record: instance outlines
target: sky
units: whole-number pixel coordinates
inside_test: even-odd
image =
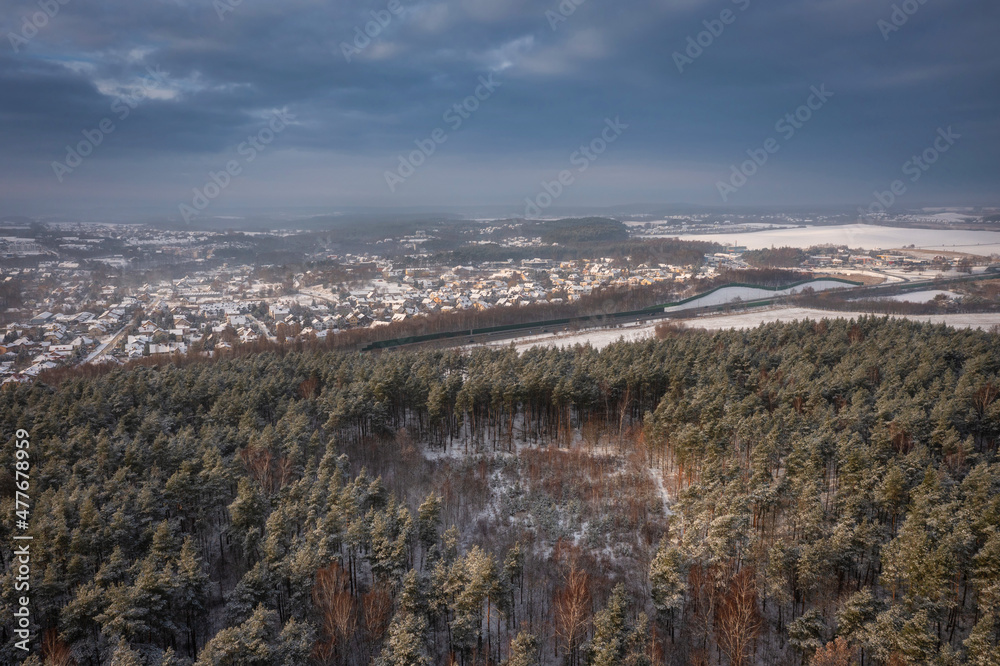
[[[245,210],[390,208],[492,205],[523,211],[649,202],[731,206],[844,205],[869,207],[881,192],[896,210],[921,205],[997,205],[1000,171],[1000,3],[991,0],[377,0],[0,0],[0,215],[86,215],[115,212],[181,219]]]

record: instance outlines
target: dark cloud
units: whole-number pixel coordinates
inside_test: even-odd
[[[890,20],[899,0],[618,0],[585,0],[564,20],[553,21],[560,3],[523,0],[398,1],[403,10],[348,62],[341,51],[369,21],[389,15],[389,1],[243,0],[218,16],[221,0],[69,1],[26,43],[10,39],[40,7],[26,0],[0,0],[0,143],[0,196],[11,209],[82,207],[126,199],[169,214],[278,109],[294,114],[295,121],[218,205],[422,205],[518,201],[563,167],[576,147],[598,135],[605,117],[619,116],[631,126],[620,141],[596,162],[585,183],[566,193],[566,203],[609,204],[633,200],[717,203],[715,182],[750,150],[774,134],[775,120],[804,103],[811,86],[825,84],[836,94],[731,203],[742,204],[865,201],[872,190],[895,178],[899,165],[933,139],[937,127],[954,126],[964,139],[920,186],[923,199],[955,204],[989,202],[999,176],[1000,49],[994,35],[1000,10],[995,0],[928,0],[885,40],[877,21]],[[395,194],[390,194],[383,175],[435,129],[449,127],[442,114],[474,93],[480,77],[493,75],[502,85]],[[51,165],[106,117],[117,127],[79,168],[58,183]],[[680,74],[673,56],[726,10],[736,18]],[[122,98],[138,102],[125,119],[118,118]]]

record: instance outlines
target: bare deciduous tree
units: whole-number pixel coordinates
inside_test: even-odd
[[[43,662],[48,666],[74,666],[77,662],[73,659],[70,647],[60,640],[58,632],[54,629],[48,629],[44,635],[42,649]]]
[[[350,591],[350,581],[347,573],[337,561],[317,571],[316,582],[312,592],[314,604],[321,614],[324,639],[317,647],[317,654],[325,661],[330,661],[339,646],[341,656],[346,652],[354,636],[357,625],[356,601]]]
[[[589,575],[577,567],[575,560],[567,577],[565,585],[556,590],[553,601],[555,626],[555,632],[568,656],[570,666],[579,662],[578,647],[584,637],[590,618],[592,607],[592,601],[589,585]]]
[[[719,646],[728,657],[732,666],[742,666],[748,662],[748,653],[762,626],[762,617],[758,608],[754,573],[751,568],[745,567],[731,578],[717,609],[716,618]]]
[[[362,607],[365,625],[371,648],[378,644],[387,631],[392,613],[393,597],[387,585],[380,584],[362,596]]]

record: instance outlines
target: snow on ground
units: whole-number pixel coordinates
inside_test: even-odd
[[[746,301],[757,300],[799,293],[808,288],[817,292],[835,289],[843,289],[851,286],[839,281],[833,280],[816,279],[802,285],[776,290],[771,290],[763,288],[742,286],[728,286],[717,289],[681,305],[666,307],[665,311],[674,311],[726,304],[737,300]]]
[[[670,506],[672,501],[669,493],[666,487],[662,469],[655,467],[648,468],[657,488],[657,490],[662,500],[665,513],[668,516],[673,515]]]
[[[887,272],[845,267],[838,267],[834,269],[826,268],[812,269],[812,272],[828,273],[832,270],[839,275],[854,276],[862,277],[866,276],[878,278],[882,278],[887,283],[894,283],[905,282],[908,278],[903,277]]]
[[[690,328],[699,328],[707,330],[721,330],[754,328],[764,323],[843,318],[851,319],[865,316],[869,313],[829,311],[809,308],[790,307],[768,308],[733,314],[715,315],[686,319],[675,319],[670,321],[680,323]],[[520,351],[538,346],[561,347],[571,347],[577,344],[589,344],[598,350],[620,340],[640,341],[654,336],[656,323],[643,323],[614,328],[591,329],[561,334],[531,336],[489,343],[489,346],[506,346],[512,344]],[[942,323],[955,328],[975,328],[984,330],[1000,323],[1000,313],[968,313],[964,314],[921,315],[889,315],[908,319],[938,324]]]
[[[859,312],[838,312],[807,308],[796,308],[780,308],[764,311],[755,311],[737,314],[702,317],[695,320],[683,320],[688,327],[712,330],[739,329],[752,328],[764,323],[800,321],[806,319],[812,320],[842,318],[857,318],[867,314]],[[995,325],[1000,325],[1000,313],[970,313],[966,314],[922,315],[889,315],[894,318],[899,317],[912,320],[937,324],[943,323],[954,328],[970,328],[987,329]]]
[[[890,300],[899,302],[922,303],[926,303],[934,300],[937,296],[942,295],[949,299],[962,297],[962,295],[951,291],[943,290],[926,290],[893,295],[891,296],[880,297],[876,300]]]
[[[978,219],[977,216],[951,212],[946,213],[941,213],[924,215],[920,216],[923,219],[948,222],[964,222],[970,220],[974,220]]]
[[[487,346],[504,347],[514,344],[519,351],[540,346],[562,347],[588,343],[592,346],[599,349],[621,339],[628,341],[638,341],[651,337],[654,333],[654,324],[641,323],[643,324],[630,324],[615,328],[598,328],[559,334],[553,334],[535,335],[486,343]]]
[[[831,226],[810,226],[790,229],[770,230],[742,234],[732,239],[727,236],[725,240],[734,240],[751,249],[790,246],[803,248],[823,244],[844,245],[868,250],[901,248],[912,245],[920,249],[946,250],[981,255],[1000,254],[1000,233],[991,231],[971,231],[965,230],[900,228],[858,224]],[[687,235],[672,233],[667,235],[684,239],[720,242],[720,236],[715,234]]]
[[[898,269],[888,268],[884,268],[879,271],[888,277],[898,277],[900,282],[901,280],[910,281],[915,281],[923,279],[931,279],[939,277],[948,279],[953,278],[964,277],[969,274],[955,269],[950,269],[945,271],[929,269],[906,271]],[[988,266],[975,266],[970,270],[973,275],[985,274]]]

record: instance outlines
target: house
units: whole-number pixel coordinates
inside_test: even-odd
[[[187,352],[187,345],[183,343],[170,343],[166,344],[151,344],[149,347],[149,351],[150,355],[179,353],[183,354]]]
[[[250,343],[258,341],[259,335],[253,330],[249,328],[242,328],[238,330],[238,335],[242,343]]]
[[[67,357],[73,354],[75,348],[70,343],[65,345],[51,345],[49,348],[49,353],[61,357]]]

